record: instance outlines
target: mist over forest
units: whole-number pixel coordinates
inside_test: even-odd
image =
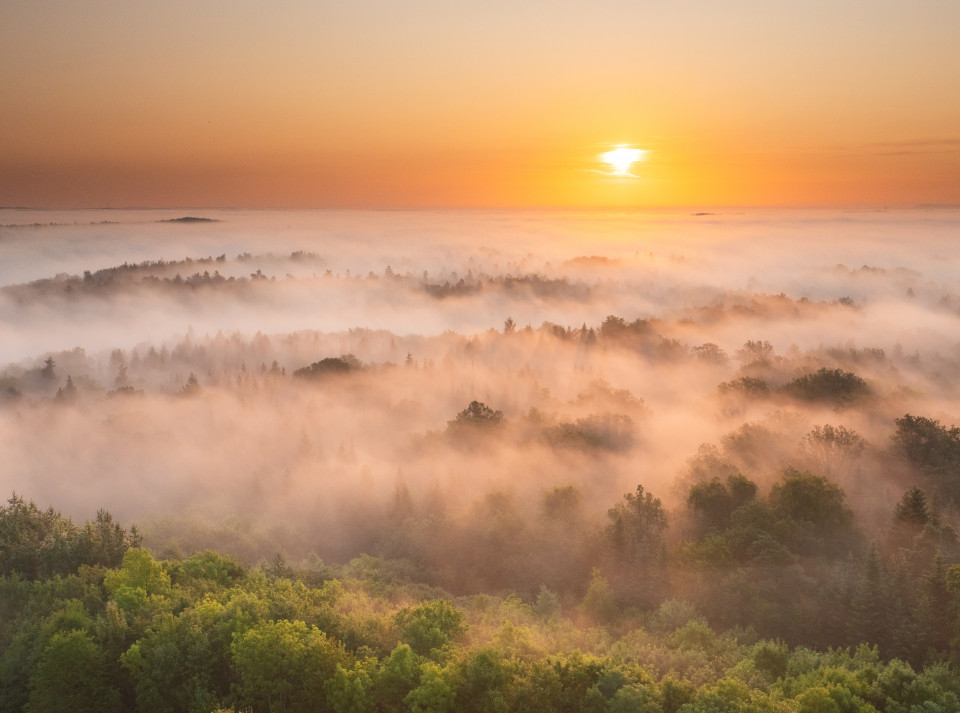
[[[476,638],[485,629],[470,597],[545,607],[552,601],[580,634],[541,645],[607,654],[633,630],[669,635],[690,620],[710,632],[740,631],[740,646],[767,639],[788,647],[878,647],[878,661],[898,658],[919,669],[957,656],[955,598],[960,595],[957,531],[960,526],[960,256],[955,249],[960,213],[952,210],[647,212],[434,212],[62,211],[2,210],[0,219],[0,487],[12,497],[2,514],[54,507],[60,523],[92,521],[103,508],[124,534],[118,548],[177,564],[214,550],[242,568],[313,583],[374,577],[411,586],[392,598],[396,608],[416,600],[414,591],[459,600]],[[0,575],[36,578],[61,574],[44,549],[16,561],[9,537],[0,548]],[[395,643],[392,630],[362,641],[367,655],[386,660]],[[694,686],[719,679],[669,664],[662,665]],[[120,567],[115,558],[78,560],[89,566]],[[264,711],[253,692],[232,702]],[[576,637],[603,630],[606,643]]]

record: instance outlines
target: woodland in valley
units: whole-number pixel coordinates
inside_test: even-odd
[[[9,336],[0,347],[0,482],[9,496],[0,508],[0,711],[644,711],[960,711],[960,438],[957,259],[947,250],[959,224],[955,215],[787,217],[438,215],[428,216],[280,215],[269,220],[225,212],[210,220],[66,224],[40,219],[0,227],[0,248],[11,258],[0,272],[0,320]],[[171,244],[191,257],[161,259]]]

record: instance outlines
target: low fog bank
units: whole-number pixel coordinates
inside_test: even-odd
[[[0,233],[0,320],[5,334],[0,347],[0,486],[84,519],[103,506],[124,522],[137,521],[152,546],[187,551],[212,546],[252,560],[276,551],[344,560],[366,551],[421,561],[471,561],[477,581],[437,574],[445,586],[508,586],[502,564],[478,561],[477,546],[506,547],[511,531],[549,540],[558,507],[574,535],[602,531],[612,508],[640,484],[665,503],[676,542],[699,530],[690,497],[697,484],[741,474],[767,496],[792,468],[822,476],[842,487],[868,538],[882,538],[906,489],[922,485],[947,525],[958,517],[948,489],[895,446],[905,413],[958,424],[960,275],[949,243],[960,223],[955,213],[747,213],[734,215],[534,213],[202,212],[212,223],[160,223],[180,214],[154,211],[17,214],[7,210]]]
[[[124,521],[138,521],[151,542],[190,548],[214,545],[250,557],[268,554],[271,546],[301,557],[311,551],[337,560],[379,547],[380,524],[390,517],[400,487],[409,494],[411,510],[481,524],[477,511],[493,496],[520,519],[536,521],[554,488],[574,489],[585,527],[600,527],[609,508],[641,482],[682,519],[688,489],[703,477],[696,464],[712,451],[729,466],[768,490],[786,466],[812,469],[845,487],[851,505],[877,534],[883,532],[903,491],[920,477],[903,459],[889,457],[897,419],[910,411],[956,423],[956,392],[938,385],[959,367],[941,357],[929,373],[915,356],[847,345],[781,354],[765,341],[751,341],[731,355],[712,344],[687,344],[612,316],[597,326],[566,330],[557,325],[508,327],[471,336],[448,333],[434,337],[358,329],[340,333],[199,337],[188,333],[178,341],[90,355],[80,349],[56,354],[31,369],[8,367],[2,380],[0,444],[5,460],[3,486],[81,516],[104,506]],[[827,427],[849,430],[862,445],[852,450],[816,435]],[[823,372],[847,378],[833,391],[803,381]]]
[[[175,212],[141,211],[25,214],[6,212],[10,227],[0,227],[0,322],[4,327],[0,363],[17,362],[79,346],[90,351],[133,347],[145,340],[159,345],[192,327],[196,333],[283,333],[305,329],[333,332],[360,327],[429,336],[451,330],[467,335],[500,326],[508,315],[521,325],[551,322],[566,326],[596,325],[608,315],[691,323],[728,352],[759,334],[782,350],[851,341],[892,350],[898,344],[939,351],[950,349],[953,323],[960,309],[956,259],[950,245],[960,221],[953,213],[912,211],[892,213],[756,212],[729,215],[442,212],[438,213],[206,211],[215,222],[170,223]]]

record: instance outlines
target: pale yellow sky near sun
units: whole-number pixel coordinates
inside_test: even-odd
[[[0,39],[0,204],[54,207],[115,206],[178,206],[312,207],[774,205],[832,204],[895,205],[960,202],[960,6],[957,0],[787,3],[734,0],[727,2],[552,2],[369,0],[354,2],[291,1],[6,0]],[[646,151],[629,176],[610,176],[597,157],[619,144]]]

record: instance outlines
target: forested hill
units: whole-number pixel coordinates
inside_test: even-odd
[[[898,537],[914,537],[895,559],[884,561],[877,547],[840,548],[840,540],[854,537],[855,527],[840,490],[824,479],[792,470],[763,498],[743,475],[697,483],[688,494],[694,525],[690,539],[674,545],[662,538],[667,522],[660,501],[639,487],[610,509],[606,528],[593,534],[599,563],[586,589],[541,586],[535,594],[519,596],[504,589],[454,596],[417,578],[414,562],[365,554],[341,565],[326,564],[315,556],[289,563],[280,555],[252,566],[213,551],[158,559],[142,547],[139,532],[124,529],[103,511],[83,526],[14,495],[0,514],[0,711],[413,711],[654,711],[960,711],[960,680],[955,673],[960,566],[947,567],[928,542],[931,524],[922,491],[909,491],[897,510]],[[683,596],[693,582],[715,585],[716,604],[705,613]],[[568,517],[575,494],[558,488],[546,498],[554,517]],[[391,535],[425,526],[428,519],[408,510]],[[477,407],[462,413],[462,421],[496,414]],[[757,627],[723,623],[738,619],[757,622]],[[410,508],[401,490],[395,507]]]

